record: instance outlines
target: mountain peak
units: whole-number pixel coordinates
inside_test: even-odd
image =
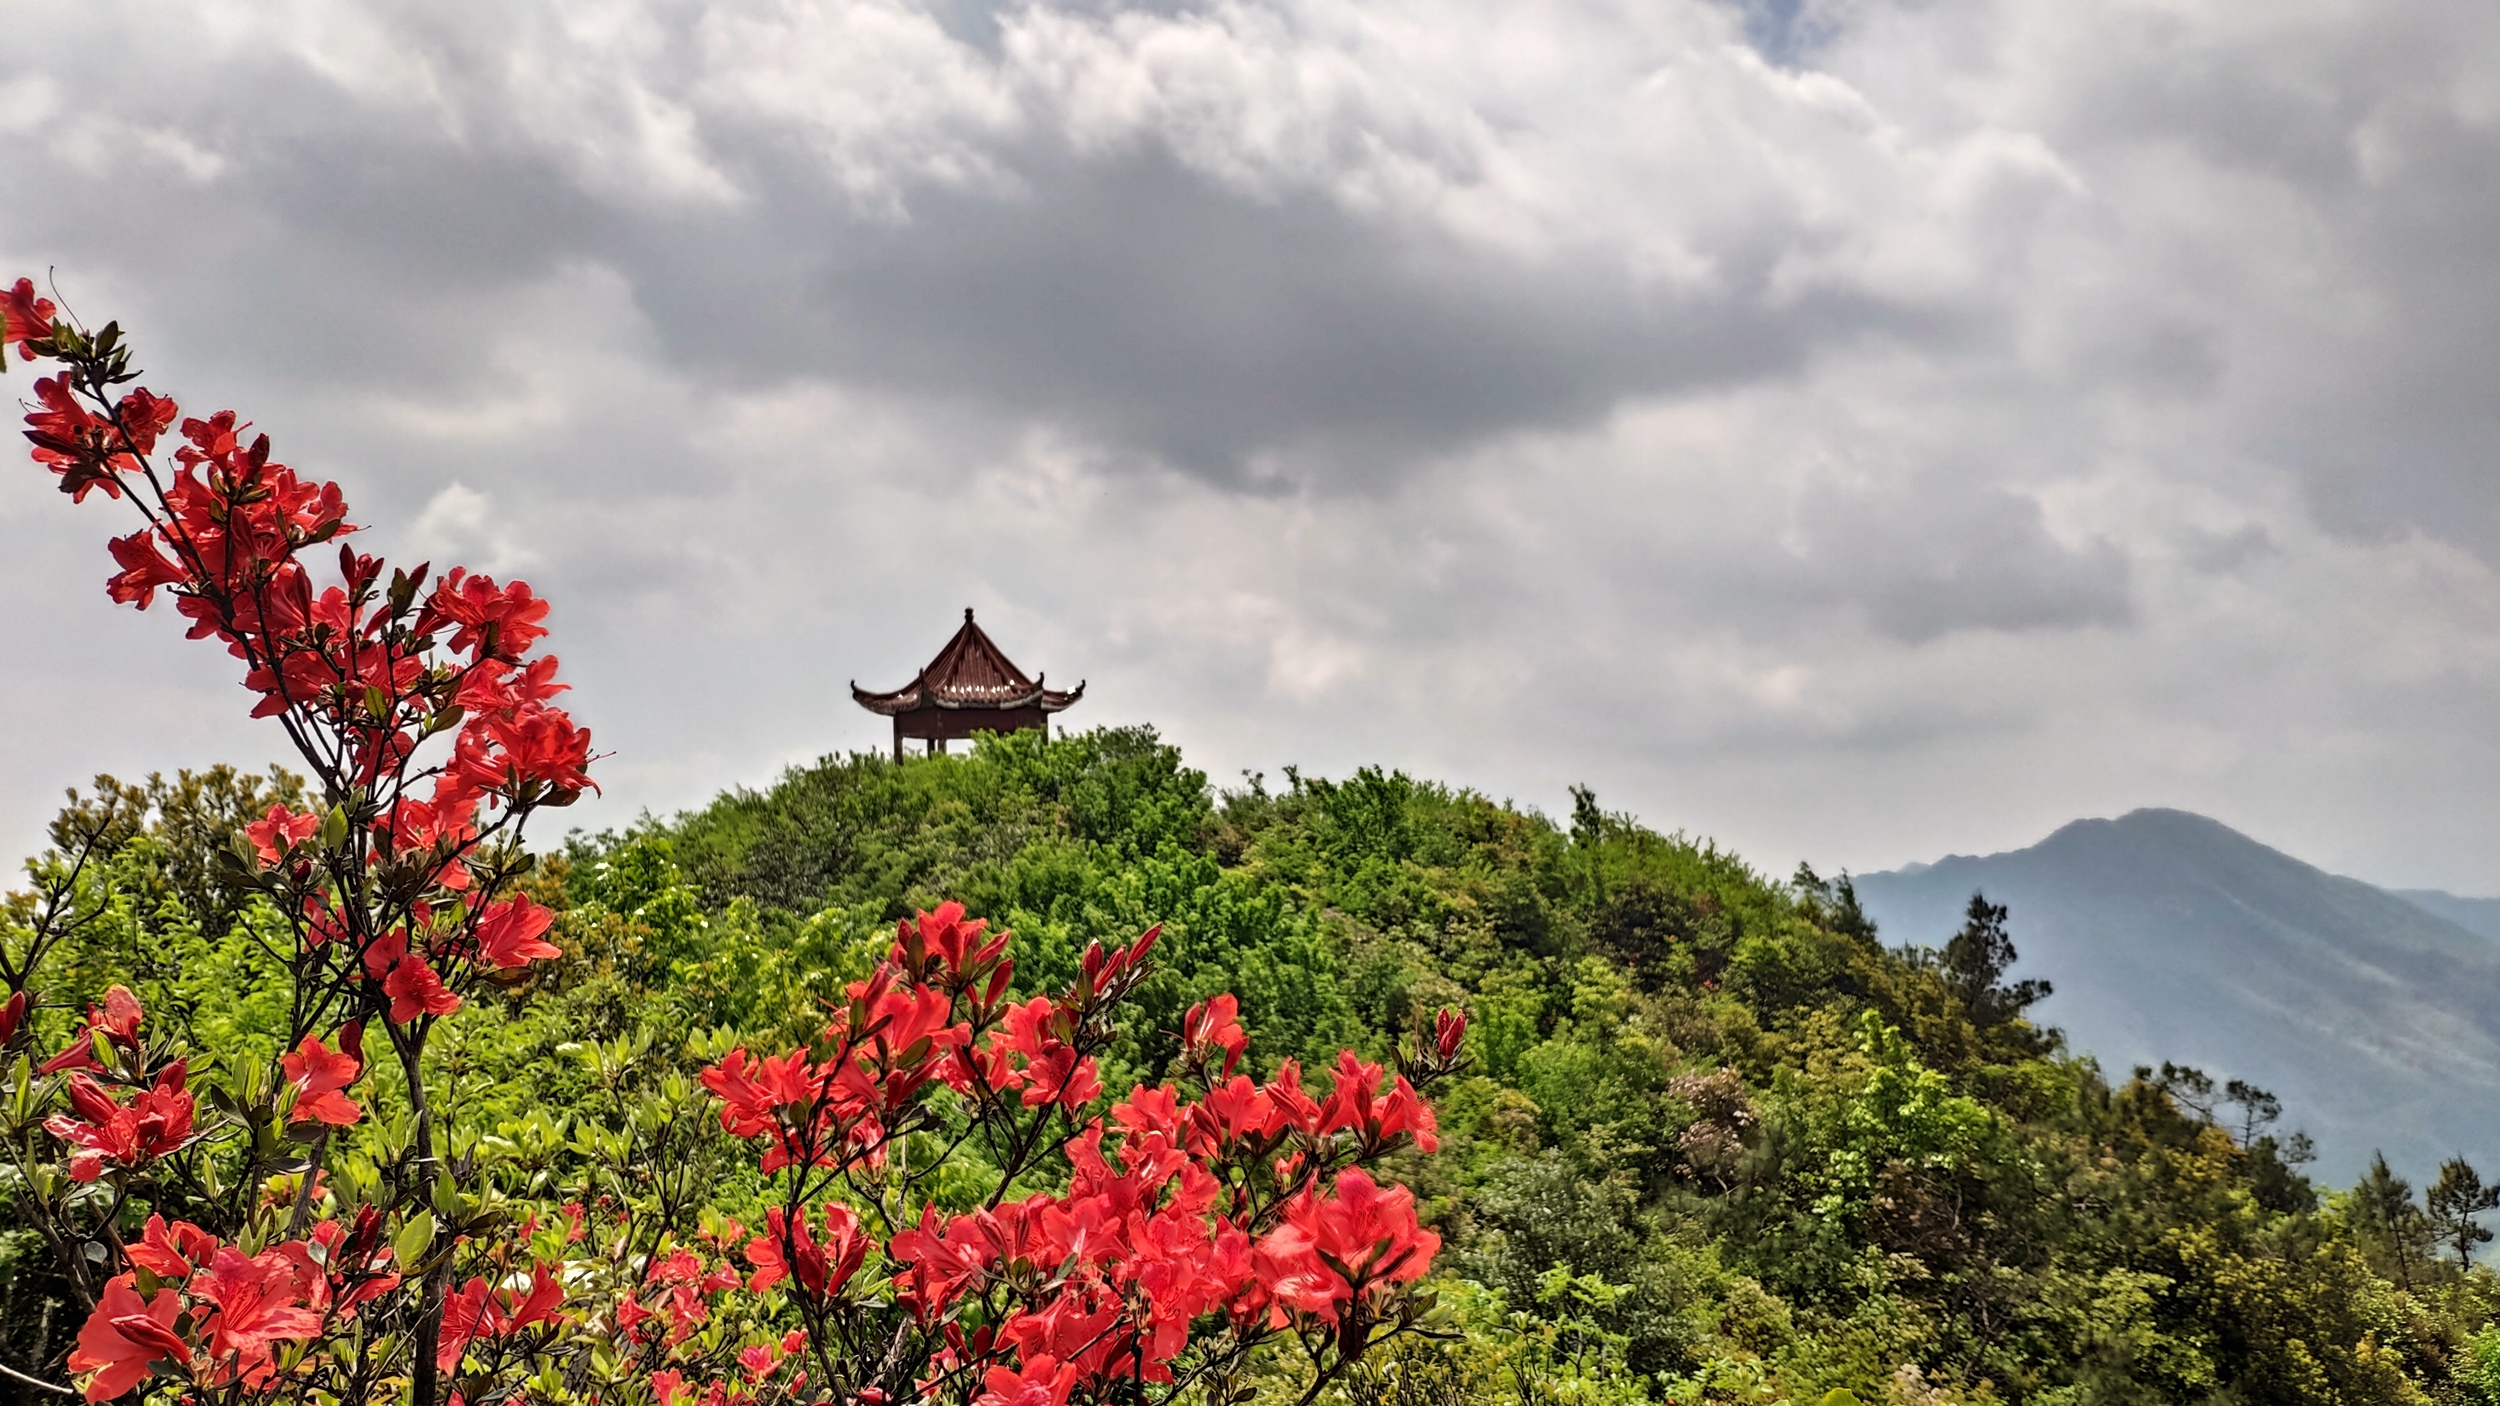
[[[1951,857],[1924,868],[1858,876],[1858,895],[1889,941],[1938,946],[1957,928],[1974,889],[2007,906],[2021,974],[2050,977],[2057,990],[2038,1012],[2113,1071],[2169,1059],[2249,1081],[2283,1096],[2287,1122],[2316,1136],[2331,1181],[2356,1171],[2375,1146],[2425,1166],[2458,1151],[2500,1160],[2500,1136],[2477,1113],[2500,1088],[2500,947],[2421,904],[2321,870],[2201,814],[2150,806],[2115,817],[2071,821],[2029,848],[1980,857]]]

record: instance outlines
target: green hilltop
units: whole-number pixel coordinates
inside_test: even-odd
[[[672,819],[571,841],[535,882],[564,912],[565,961],[533,1001],[463,1013],[452,1078],[466,1114],[516,1144],[538,1107],[582,1095],[584,1044],[636,1038],[691,1060],[732,1032],[762,1041],[805,1031],[823,994],[860,969],[897,918],[950,897],[1016,932],[1020,986],[1065,979],[1086,943],[1162,924],[1161,966],[1103,1079],[1157,1077],[1188,1004],[1218,990],[1238,994],[1258,1070],[1352,1046],[1376,1056],[1436,1008],[1465,1008],[1473,1073],[1441,1101],[1442,1152],[1401,1167],[1440,1230],[1449,1339],[1408,1344],[1343,1388],[1353,1406],[1472,1402],[2339,1403],[2500,1401],[2500,1279],[2459,1262],[2480,1236],[2452,1175],[2444,1199],[2420,1197],[2384,1169],[2349,1194],[2315,1187],[2257,1090],[2214,1091],[2193,1069],[2116,1081],[2024,1016],[2039,992],[2004,979],[2013,953],[1986,911],[1941,950],[1888,948],[1844,880],[1764,875],[1706,842],[1650,831],[1584,792],[1561,823],[1473,793],[1379,770],[1217,792],[1149,729],[988,738],[968,757],[834,757]],[[135,972],[104,937],[80,955],[77,981],[139,980],[143,996],[226,1040],[250,1040],[255,1020],[212,931],[248,928],[247,919],[186,912],[179,828],[221,824],[197,799],[150,809],[114,879],[144,893],[129,923],[188,923],[196,969]],[[0,1267],[6,1354],[27,1361],[41,1270],[15,1236]]]

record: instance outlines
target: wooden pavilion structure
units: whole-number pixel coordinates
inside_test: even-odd
[[[853,698],[867,710],[893,718],[896,760],[904,758],[907,738],[923,741],[929,754],[943,753],[951,740],[968,740],[976,733],[1035,729],[1047,732],[1049,715],[1064,710],[1083,697],[1084,682],[1068,692],[1045,688],[1042,676],[1027,677],[975,623],[973,609],[965,608],[963,626],[908,685],[888,693],[869,692],[852,683]]]

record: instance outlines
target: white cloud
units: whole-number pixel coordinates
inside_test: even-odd
[[[436,493],[417,518],[408,538],[415,555],[423,560],[462,564],[491,575],[506,576],[538,560],[514,528],[498,519],[489,496],[455,481]]]

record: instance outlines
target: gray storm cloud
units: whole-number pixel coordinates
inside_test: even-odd
[[[0,208],[0,254],[142,330],[164,390],[246,410],[296,463],[342,478],[383,550],[524,572],[550,596],[578,711],[617,752],[587,823],[613,824],[877,735],[841,685],[903,678],[969,603],[1027,665],[1089,678],[1094,721],[1154,720],[1212,771],[1389,762],[1542,804],[1586,779],[1611,803],[1727,839],[1765,863],[1871,864],[2025,842],[2071,816],[2161,802],[2201,809],[2366,877],[2492,892],[2500,765],[2489,722],[2500,673],[2500,377],[2486,351],[2500,307],[2500,16],[2453,5],[1888,3],[920,5],[884,0],[368,5],[23,5],[0,69],[0,128],[21,195]],[[56,499],[29,468],[0,487],[14,675],[1,689],[6,784],[18,849],[32,844],[49,792],[94,771],[263,756],[214,660],[101,601],[103,514]]]

